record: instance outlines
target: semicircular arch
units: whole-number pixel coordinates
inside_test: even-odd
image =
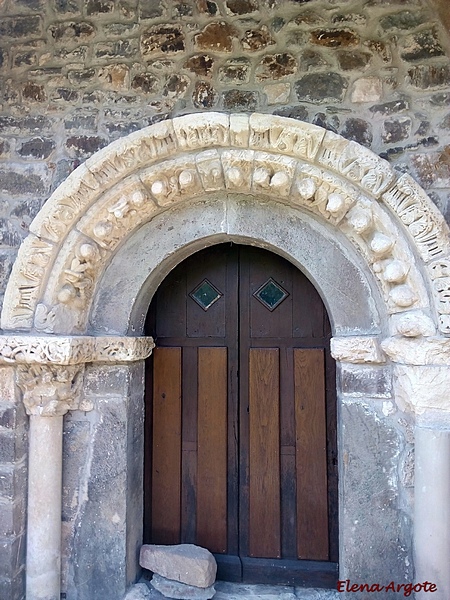
[[[52,195],[31,225],[29,234],[20,249],[7,287],[2,315],[2,329],[70,334],[86,332],[92,301],[105,269],[120,246],[140,227],[171,208],[216,192],[245,195],[257,204],[264,197],[280,204],[308,212],[343,234],[356,249],[377,282],[387,313],[396,316],[421,310],[428,322],[434,321],[442,334],[450,333],[450,303],[448,299],[450,276],[450,246],[447,226],[441,214],[421,188],[407,174],[399,175],[386,162],[364,147],[314,125],[272,115],[205,113],[187,115],[158,123],[114,142],[93,156],[71,174]]]

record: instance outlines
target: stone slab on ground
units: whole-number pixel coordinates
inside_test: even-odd
[[[275,586],[256,584],[250,585],[217,581],[215,585],[216,593],[212,600],[339,600],[342,595],[335,590],[282,586]],[[165,596],[150,586],[148,600],[165,600]],[[146,585],[150,585],[148,581]],[[147,596],[143,597],[147,600]]]
[[[203,588],[208,588],[215,582],[217,567],[216,562],[213,556],[207,549],[191,544],[181,544],[172,546],[158,545],[142,545],[140,555],[140,565],[144,568],[149,570],[168,579],[186,584]]]
[[[123,600],[153,600],[153,597],[149,588],[145,583],[138,583],[133,586],[128,592]]]
[[[215,594],[215,590],[214,586],[205,587],[199,587],[168,579],[157,574],[154,574],[150,584],[165,597],[168,598],[180,600],[210,600]]]

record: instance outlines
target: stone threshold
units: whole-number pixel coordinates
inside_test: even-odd
[[[277,586],[254,584],[242,584],[219,581],[215,583],[216,593],[212,600],[336,600],[340,597],[336,590],[282,586]],[[136,588],[145,583],[148,587],[148,593],[139,593],[135,595],[128,594],[125,600],[168,600],[149,584],[148,580],[142,579]]]

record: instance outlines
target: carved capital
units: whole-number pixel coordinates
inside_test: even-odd
[[[28,415],[52,417],[65,415],[69,410],[82,410],[87,411],[92,409],[92,404],[82,398],[81,394],[84,369],[84,365],[63,366],[59,365],[35,365],[29,366],[19,365],[17,369],[17,383],[22,392],[23,401]]]

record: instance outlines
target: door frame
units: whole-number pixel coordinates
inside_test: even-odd
[[[311,307],[316,307],[316,302],[320,303],[320,319],[315,322],[315,337],[313,333],[301,337],[294,337],[291,325],[289,337],[280,337],[281,351],[287,346],[293,353],[291,361],[295,362],[296,348],[307,352],[318,347],[323,355],[323,379],[320,387],[323,387],[325,412],[323,416],[327,446],[325,455],[327,488],[325,495],[327,507],[327,544],[329,544],[329,556],[328,560],[316,558],[282,558],[275,559],[253,558],[249,552],[244,554],[238,553],[215,554],[221,579],[232,581],[244,581],[248,583],[272,583],[272,576],[281,578],[280,585],[306,585],[335,587],[338,571],[338,522],[337,465],[334,469],[334,456],[337,460],[336,433],[337,422],[336,409],[335,370],[328,361],[333,361],[330,352],[329,338],[332,329],[323,329],[325,316],[328,319],[325,307],[317,291],[308,279],[291,263],[272,252],[264,251],[268,256],[258,252],[255,257],[253,250],[249,255],[246,249],[248,245],[234,245],[230,251],[229,244],[209,245],[207,249],[220,248],[220,259],[217,251],[211,257],[209,252],[207,262],[209,269],[205,272],[202,266],[203,255],[199,256],[197,252],[193,253],[181,263],[167,276],[176,275],[176,279],[172,278],[168,283],[170,292],[159,289],[155,292],[160,294],[159,301],[163,302],[162,315],[157,307],[150,305],[146,320],[147,335],[158,336],[157,347],[176,351],[176,356],[171,354],[167,355],[168,362],[174,364],[175,372],[181,374],[174,376],[181,390],[177,393],[167,384],[168,388],[175,396],[170,395],[172,404],[185,387],[181,377],[186,377],[183,354],[184,348],[226,348],[228,352],[228,362],[231,354],[237,362],[232,370],[241,372],[244,368],[241,361],[248,362],[252,339],[257,339],[256,347],[268,348],[277,343],[274,340],[268,344],[264,337],[260,338],[249,337],[243,344],[241,337],[251,335],[245,329],[250,326],[250,314],[250,305],[245,302],[252,302],[251,295],[249,266],[260,258],[271,265],[275,263],[277,267],[269,267],[274,278],[277,268],[281,267],[281,272],[290,279],[292,278],[291,301],[297,298],[295,306],[301,310],[300,297],[311,303]],[[218,333],[206,341],[204,335],[195,334],[182,336],[181,331],[169,327],[158,328],[158,320],[165,314],[164,324],[175,318],[174,307],[180,305],[186,312],[183,322],[189,330],[188,323],[192,327],[192,318],[196,324],[195,315],[198,311],[202,318],[205,314],[193,304],[193,300],[188,298],[190,289],[206,277],[210,281],[217,283],[215,276],[222,280],[220,287],[225,297],[221,299],[225,312],[225,328],[221,337]],[[154,398],[154,381],[157,381],[158,389],[165,384],[164,379],[156,376],[154,371],[155,353],[147,359],[146,370],[146,408],[144,486],[144,543],[173,543],[157,537],[153,540],[150,529],[152,518],[150,514],[153,506],[151,496],[154,483],[152,479],[153,467],[152,434],[155,430],[153,406]],[[236,421],[233,426],[239,429],[241,442],[239,446],[238,457],[231,457],[233,468],[238,470],[242,464],[241,455],[242,449],[242,427],[249,427],[247,410],[242,401],[242,393],[249,385],[249,373],[238,384],[234,379],[230,381],[231,371],[228,363],[228,374],[227,389],[233,388],[240,398],[237,409],[235,403],[236,399],[231,401],[232,412]],[[240,531],[246,528],[246,523],[239,520],[242,508],[237,508],[235,504],[241,507],[244,501],[245,511],[250,510],[250,500],[243,490],[241,476],[236,476],[240,483],[237,488],[232,476],[232,486],[234,493],[228,488],[227,497],[227,515],[233,515],[236,520],[236,527],[227,528],[228,536],[234,532],[236,539],[232,542],[239,546],[242,542]],[[180,529],[181,543],[195,543],[203,545],[202,540],[194,540],[192,527],[183,525],[183,515],[186,509],[176,503],[177,509],[180,513]],[[183,444],[180,444],[180,465],[174,465],[174,470],[185,468],[190,481],[192,466],[190,453],[185,454],[190,466],[184,465]],[[180,434],[184,431],[183,422],[187,416],[185,408],[178,408],[172,416],[179,423]],[[169,318],[164,308],[167,294],[178,299],[169,311]],[[221,266],[219,273],[211,272],[211,264],[216,265],[219,261]],[[182,491],[185,487],[184,477],[181,470],[178,477]],[[229,480],[230,456],[227,452],[227,480]],[[179,443],[177,435],[169,445],[171,449]],[[234,443],[227,432],[227,448]],[[165,506],[165,499],[170,493],[166,489],[161,504]],[[195,485],[199,480],[198,473],[189,485]],[[289,508],[296,513],[294,523],[298,517],[296,505]],[[300,296],[294,294],[294,288],[302,289]],[[230,427],[230,415],[227,410],[226,421]],[[190,501],[181,493],[182,503]],[[251,440],[244,437],[243,443],[248,445]],[[288,522],[284,520],[285,535],[287,531]],[[186,341],[191,340],[187,345],[183,345],[184,336]],[[199,337],[199,346],[195,345],[195,340]],[[329,444],[331,429],[332,433],[331,446]],[[193,393],[187,385],[189,396]],[[186,282],[184,272],[189,273]],[[158,342],[162,334],[161,347]],[[188,354],[188,360],[192,360],[192,355]],[[230,398],[228,398],[228,411],[230,407]],[[270,258],[270,256],[277,257],[278,261]],[[194,368],[191,364],[188,373]],[[280,521],[280,534],[283,527]],[[173,287],[176,280],[178,288]],[[304,277],[305,284],[300,285]],[[232,313],[231,321],[228,312]],[[194,311],[192,315],[188,307]],[[189,539],[183,539],[186,534]],[[233,341],[237,343],[235,348]],[[294,370],[291,374],[294,378]],[[195,375],[193,381],[197,381]],[[243,321],[242,315],[246,316]],[[243,470],[247,471],[248,466]],[[244,534],[244,539],[248,536]]]

